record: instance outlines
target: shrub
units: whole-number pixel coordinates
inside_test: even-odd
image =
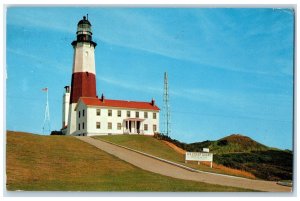
[[[65,135],[61,132],[63,131],[51,131],[51,134],[49,135]]]

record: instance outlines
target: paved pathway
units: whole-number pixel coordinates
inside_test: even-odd
[[[243,188],[256,190],[260,191],[279,192],[291,192],[291,188],[289,187],[279,185],[274,182],[248,179],[217,174],[202,172],[194,172],[183,168],[145,155],[110,143],[84,136],[77,136],[77,138],[94,146],[125,161],[134,165],[142,169],[163,175],[168,176],[179,179],[190,180],[226,186],[230,186]]]

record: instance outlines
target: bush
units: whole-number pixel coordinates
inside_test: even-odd
[[[51,131],[51,134],[49,135],[65,135],[61,132],[63,131]]]
[[[183,143],[177,140],[173,139],[166,135],[159,133],[155,133],[154,136],[154,138],[161,140],[164,140],[170,142],[174,144],[178,147],[182,148],[182,149],[186,150],[186,148],[187,144],[185,143]]]
[[[228,141],[226,140],[221,140],[217,142],[217,145],[221,146],[225,146],[228,145]]]

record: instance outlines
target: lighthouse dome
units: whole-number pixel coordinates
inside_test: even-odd
[[[83,40],[91,40],[92,31],[91,27],[91,23],[88,20],[86,16],[83,16],[83,19],[78,22],[77,29],[77,36],[79,36],[79,38],[86,38]]]
[[[78,26],[81,25],[86,24],[91,26],[91,24],[86,18],[86,16],[83,16],[83,19],[78,22]]]
[[[93,44],[94,48],[97,44],[96,43],[92,41],[92,28],[91,24],[86,16],[83,16],[83,19],[82,19],[78,22],[76,36],[77,34],[77,40],[76,40],[72,42],[72,46],[77,46],[75,45],[79,42],[87,42],[91,44]]]

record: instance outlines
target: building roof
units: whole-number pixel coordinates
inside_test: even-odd
[[[155,110],[161,110],[156,106],[154,101],[149,102],[145,102],[129,101],[122,100],[102,99],[87,97],[80,97],[79,101],[82,101],[85,105],[89,106],[93,106],[112,107],[125,108],[132,109],[136,109]]]

